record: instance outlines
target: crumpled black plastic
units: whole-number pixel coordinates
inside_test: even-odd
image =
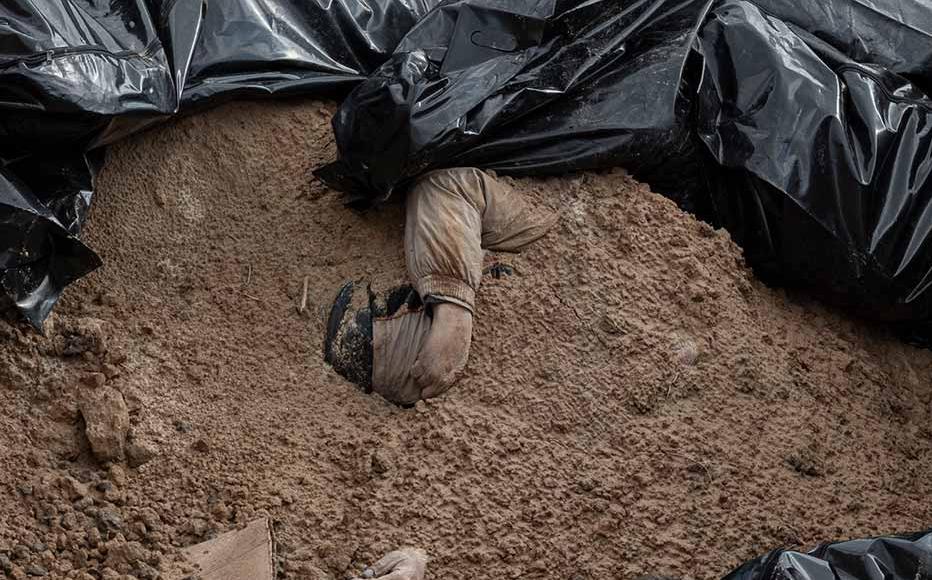
[[[78,240],[68,228],[79,229],[78,215],[87,209],[80,195],[67,194],[56,209],[63,218],[73,217],[72,221],[62,221],[51,208],[32,194],[29,188],[4,171],[0,170],[0,272],[0,299],[5,307],[16,307],[32,323],[38,326],[47,317],[64,288],[69,284],[98,267],[101,263],[99,257]]]
[[[689,102],[681,98],[686,67],[694,37],[709,8],[710,1],[644,0],[628,3],[605,0],[585,2],[550,0],[520,3],[497,0],[461,0],[443,5],[423,18],[403,40],[391,59],[347,97],[333,122],[340,158],[317,173],[323,180],[362,199],[385,200],[399,185],[429,169],[444,166],[475,166],[516,174],[542,174],[623,165],[642,175],[659,175],[682,182],[670,173],[670,158],[683,159],[692,148],[687,121]],[[677,162],[676,172],[695,176],[695,169]]]
[[[783,2],[734,0],[717,7],[700,34],[699,47],[705,58],[705,69],[698,95],[697,132],[717,163],[708,167],[716,214],[742,244],[750,260],[766,278],[809,287],[870,317],[894,321],[925,321],[932,316],[932,102],[915,84],[875,63],[858,63],[822,38],[836,40],[860,21],[845,19],[849,27],[828,31],[825,21],[816,28],[821,38],[760,8],[790,10]],[[861,56],[876,44],[873,61],[891,63],[894,55],[882,51],[921,28],[903,23],[896,29],[884,18],[886,37],[842,43]],[[932,80],[932,69],[905,60],[890,64],[918,79]],[[903,54],[903,59],[930,54],[928,45],[924,54]],[[905,1],[899,15],[906,16],[910,3]],[[796,19],[813,25],[807,13]],[[905,51],[914,47],[908,42],[896,47]],[[924,21],[932,31],[932,17]]]
[[[922,89],[932,87],[932,5],[915,0],[719,0],[611,2],[530,2],[528,15],[507,2],[459,0],[437,8],[414,27],[389,61],[347,97],[333,121],[340,159],[317,173],[324,181],[349,193],[356,202],[378,202],[429,168],[475,166],[515,175],[554,173],[621,165],[703,218],[728,227],[757,271],[771,283],[804,286],[873,318],[919,325],[932,319],[932,205],[932,103]]]
[[[824,544],[807,553],[779,550],[774,551],[744,564],[726,576],[724,580],[925,580],[932,578],[932,532],[928,531],[909,535],[864,539]]]
[[[404,35],[438,0],[336,0],[325,2],[302,0],[227,0],[207,3],[203,0],[152,0],[154,14],[161,25],[162,36],[174,57],[174,70],[184,72],[177,82],[182,88],[182,107],[188,109],[230,98],[299,94],[343,94],[384,62]]]
[[[305,0],[51,0],[10,0],[0,3],[0,221],[0,303],[12,304],[36,327],[43,322],[66,285],[97,267],[101,260],[77,239],[92,199],[95,173],[102,161],[101,147],[181,112],[211,105],[233,97],[298,94],[330,95],[343,93],[382,63],[409,29],[437,0],[332,0],[324,3]]]

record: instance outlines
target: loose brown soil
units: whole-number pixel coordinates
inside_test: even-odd
[[[179,562],[178,550],[267,513],[274,519],[285,578],[342,579],[385,551],[409,544],[430,552],[430,579],[599,579],[658,574],[710,579],[777,545],[806,546],[825,540],[923,529],[932,523],[932,353],[911,348],[882,332],[799,296],[768,289],[754,280],[728,236],[694,220],[621,172],[513,182],[530,197],[562,211],[560,224],[524,255],[493,257],[514,267],[515,275],[483,282],[469,373],[445,398],[405,410],[359,392],[322,363],[323,318],[338,287],[348,279],[371,280],[378,289],[403,281],[403,213],[395,205],[362,216],[345,209],[338,194],[313,183],[310,171],[334,155],[328,122],[334,106],[311,102],[232,104],[133,138],[111,149],[85,238],[104,258],[106,266],[68,291],[42,337],[20,325],[1,325],[0,388],[0,569],[15,579],[47,571],[50,578],[179,578],[195,572]],[[130,437],[123,451],[129,462],[104,467],[91,454],[80,406],[91,400],[129,414]],[[309,312],[297,312],[304,278],[309,277]]]

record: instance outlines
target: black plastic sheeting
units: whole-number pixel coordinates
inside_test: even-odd
[[[870,317],[898,321],[929,320],[932,307],[932,102],[914,83],[874,63],[856,62],[830,43],[772,14],[792,9],[774,0],[764,0],[765,9],[743,1],[727,2],[716,9],[702,31],[699,45],[705,57],[705,72],[698,96],[698,133],[718,164],[710,173],[717,184],[714,199],[718,217],[743,244],[750,259],[766,277],[804,283]],[[884,19],[885,29],[873,30],[877,60],[888,63],[919,81],[932,82],[931,62],[893,61],[892,53],[928,59],[932,35],[926,36],[926,52],[906,53],[920,43],[897,41],[918,28],[900,22],[901,34]],[[873,45],[842,38],[858,21],[846,29],[817,32],[864,58]],[[926,5],[924,22],[932,31],[932,6]],[[893,13],[906,18],[911,2]],[[800,19],[811,25],[808,13]]]
[[[440,0],[222,0],[207,3],[203,0],[153,0],[153,13],[162,24],[162,36],[173,55],[177,84],[183,87],[182,104],[185,108],[226,98],[298,94],[338,94],[349,90],[387,60],[405,33]]]
[[[932,532],[924,532],[910,535],[854,540],[822,545],[807,553],[778,550],[746,563],[726,576],[725,580],[932,580]]]
[[[504,0],[463,0],[445,4],[420,21],[401,43],[393,57],[347,98],[333,122],[340,160],[317,173],[323,180],[362,199],[383,199],[425,170],[442,166],[475,166],[523,176],[623,165],[640,174],[682,182],[680,174],[695,176],[696,168],[680,161],[691,157],[688,118],[689,101],[682,96],[684,72],[696,34],[710,7],[709,1],[647,0],[623,3],[612,0],[511,2]]]
[[[490,0],[464,0],[447,3],[417,23],[388,62],[349,95],[333,121],[340,159],[317,173],[325,181],[348,192],[360,203],[383,200],[428,168],[472,165],[518,175],[551,173],[620,165],[714,224],[727,226],[758,272],[769,282],[811,288],[872,318],[919,325],[932,319],[932,203],[932,102],[923,90],[932,88],[932,6],[919,0],[718,0],[665,0],[562,2],[558,0],[518,3]]]
[[[101,147],[178,113],[231,98],[310,93],[317,95],[344,93],[385,61],[402,37],[431,7],[433,0],[223,0],[209,3],[205,0],[3,0],[0,9],[0,306],[13,306],[37,327],[47,317],[65,286],[101,265],[100,259],[77,239],[93,196],[94,176],[102,161]]]

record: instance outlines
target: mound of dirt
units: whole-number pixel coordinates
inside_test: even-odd
[[[42,336],[18,324],[0,324],[0,465],[0,570],[13,578],[180,578],[197,573],[181,559],[180,549],[265,515],[274,519],[285,579],[342,579],[391,549],[411,544],[429,551],[431,578],[628,578],[643,574],[717,578],[742,561],[779,545],[807,546],[823,540],[922,529],[932,521],[932,356],[800,296],[769,290],[754,279],[728,236],[693,219],[621,172],[512,182],[538,203],[561,210],[559,226],[524,255],[488,257],[512,266],[513,275],[483,281],[468,375],[444,398],[405,410],[358,391],[322,364],[323,319],[339,286],[348,279],[371,280],[377,289],[404,282],[403,213],[397,205],[362,215],[344,209],[338,194],[313,183],[309,172],[334,155],[328,123],[335,107],[321,102],[236,103],[127,140],[111,149],[85,237],[107,265],[69,291]],[[309,308],[297,311],[306,278]]]

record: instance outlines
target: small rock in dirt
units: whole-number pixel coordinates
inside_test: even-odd
[[[98,527],[103,531],[116,531],[122,528],[123,522],[119,515],[115,512],[111,510],[101,510],[98,514]]]
[[[21,484],[16,487],[19,493],[24,496],[31,496],[34,490],[33,486],[28,484]]]
[[[130,426],[128,409],[122,394],[111,388],[105,388],[86,393],[79,407],[87,425],[85,431],[95,456],[100,462],[122,461],[125,454],[125,445]]]
[[[60,486],[67,498],[71,501],[75,501],[88,496],[90,492],[88,486],[69,476],[61,479]]]
[[[378,475],[383,475],[389,471],[391,462],[385,454],[381,451],[374,451],[371,456],[371,464],[373,472]]]
[[[210,446],[204,439],[199,439],[193,444],[192,448],[196,451],[203,453],[206,453],[210,451]]]
[[[13,565],[10,559],[4,554],[0,554],[0,571],[8,574],[12,571]]]
[[[594,491],[598,486],[598,482],[591,478],[586,477],[578,481],[578,485],[581,490],[588,493]]]
[[[147,533],[147,529],[145,525],[141,522],[135,522],[131,527],[132,533],[136,535],[140,539],[144,539]]]
[[[74,502],[73,506],[75,510],[87,512],[88,509],[92,509],[95,503],[94,498],[90,496],[86,496]]]
[[[137,440],[132,440],[127,446],[126,453],[128,464],[131,468],[137,468],[149,462],[156,457],[157,451],[153,445]]]
[[[13,555],[14,559],[19,560],[27,560],[30,556],[30,551],[28,547],[24,545],[16,545],[13,550]]]
[[[208,524],[204,519],[198,518],[193,518],[184,524],[182,528],[182,533],[198,538],[202,538],[208,531]]]
[[[174,425],[177,431],[181,433],[189,433],[193,430],[193,426],[189,422],[181,420],[175,420]]]
[[[104,499],[108,502],[112,503],[116,505],[123,505],[126,500],[126,496],[123,492],[118,489],[114,487],[104,493]]]
[[[115,485],[119,487],[124,487],[126,484],[126,479],[125,470],[121,466],[117,465],[111,465],[109,469],[108,475],[110,480]]]
[[[107,378],[105,374],[97,372],[83,374],[80,380],[82,384],[95,389],[103,387],[107,382]]]
[[[682,366],[694,366],[700,357],[701,352],[697,344],[693,339],[686,337],[679,337],[675,342],[673,349],[673,359]]]
[[[131,574],[140,580],[157,580],[160,576],[159,572],[151,566],[145,563],[140,563],[137,569]]]
[[[35,577],[43,577],[48,576],[48,570],[42,566],[36,565],[30,565],[25,570],[27,575]]]
[[[61,527],[66,530],[74,530],[77,526],[77,516],[72,512],[68,512],[61,516],[60,523]]]
[[[95,547],[99,545],[102,539],[100,532],[97,528],[89,528],[87,531],[86,537],[88,545],[92,547]]]
[[[141,391],[137,388],[132,386],[127,385],[120,388],[126,402],[130,414],[138,414],[144,407],[143,396]]]
[[[137,563],[144,562],[149,559],[149,552],[138,542],[113,541],[108,544],[106,566],[116,569],[120,569],[125,565],[133,568]]]
[[[101,369],[107,380],[111,380],[119,376],[121,372],[120,368],[113,364],[107,363],[102,366]]]
[[[214,516],[215,520],[219,520],[222,521],[228,519],[230,515],[230,511],[224,502],[219,501],[210,506],[210,513]]]
[[[801,475],[812,477],[821,477],[824,473],[824,469],[818,460],[804,453],[799,454],[792,454],[785,460],[795,471]]]
[[[145,508],[139,512],[139,518],[149,531],[153,531],[158,530],[161,526],[161,519],[157,511],[151,508]]]
[[[100,492],[106,492],[110,490],[114,487],[113,483],[109,481],[102,481],[96,485],[96,489]]]
[[[104,322],[97,319],[86,318],[68,323],[56,339],[56,354],[67,357],[77,356],[87,353],[101,354],[107,351],[107,338],[104,329]]]

